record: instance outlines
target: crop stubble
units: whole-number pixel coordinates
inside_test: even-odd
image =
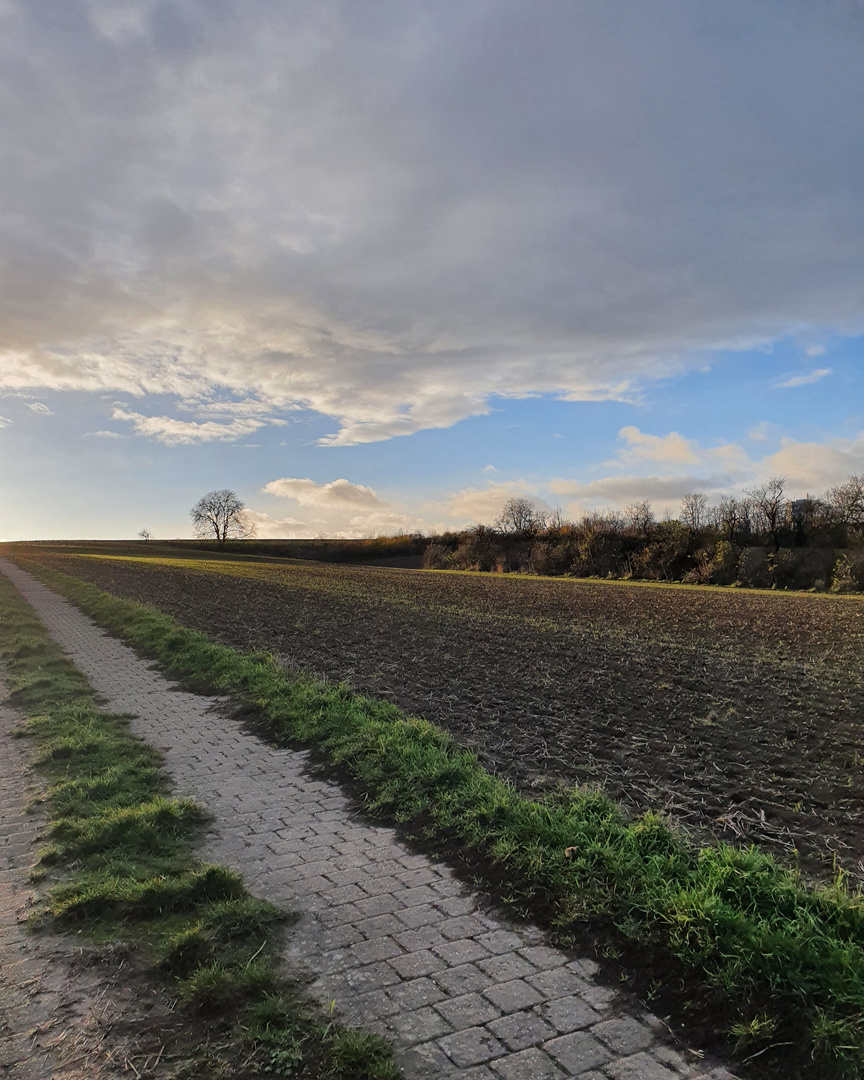
[[[440,574],[302,562],[270,564],[233,560],[95,558],[39,549],[38,560],[120,595],[156,605],[182,622],[236,647],[268,649],[291,665],[391,701],[448,729],[460,743],[475,750],[483,764],[533,795],[561,784],[594,782],[635,811],[664,808],[686,827],[744,844],[756,842],[788,859],[796,853],[806,873],[826,877],[837,863],[856,876],[864,876],[862,745],[864,602],[851,599],[473,575]]]

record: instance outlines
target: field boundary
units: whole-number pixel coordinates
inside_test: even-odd
[[[266,653],[244,654],[184,628],[158,610],[117,598],[84,582],[26,561],[24,566],[112,630],[174,672],[232,694],[252,708],[274,735],[301,740],[323,751],[363,787],[370,810],[421,828],[431,843],[458,843],[509,881],[513,903],[546,909],[561,935],[584,923],[601,924],[675,959],[700,979],[702,997],[729,1016],[728,1035],[766,1066],[783,1067],[785,1075],[856,1077],[864,1064],[864,1035],[861,1025],[864,985],[864,902],[838,879],[832,887],[811,889],[765,854],[718,845],[697,850],[650,812],[630,822],[607,798],[586,789],[543,803],[524,798],[485,771],[445,733],[424,721],[402,715],[393,705],[358,697],[347,687],[328,686],[290,676]]]
[[[249,894],[239,873],[195,857],[196,838],[207,813],[190,800],[172,798],[160,755],[131,732],[125,718],[98,708],[90,684],[50,637],[32,609],[5,576],[0,573],[0,649],[11,705],[26,717],[18,733],[33,743],[33,764],[46,783],[41,797],[47,812],[46,842],[30,876],[53,883],[30,919],[31,927],[85,935],[102,946],[131,947],[147,973],[160,974],[185,1008],[187,1025],[204,1033],[194,1062],[183,1073],[184,1080],[232,1074],[235,1067],[253,1066],[269,1074],[316,1080],[392,1080],[398,1075],[388,1044],[376,1035],[350,1029],[319,1014],[296,986],[279,975],[281,928],[292,916]],[[209,1036],[218,1029],[221,1043],[229,1029],[233,1057],[223,1058],[211,1049]]]

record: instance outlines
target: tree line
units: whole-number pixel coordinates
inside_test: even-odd
[[[854,476],[817,498],[787,499],[785,478],[776,476],[736,497],[725,496],[713,505],[704,493],[695,492],[684,495],[677,516],[668,513],[658,520],[650,500],[637,501],[621,511],[590,512],[577,521],[567,521],[560,511],[546,512],[528,498],[508,499],[494,524],[476,523],[462,533],[435,538],[426,549],[424,564],[428,567],[578,576],[675,581],[698,584],[743,585],[754,587],[832,589],[839,592],[864,590],[864,474]]]

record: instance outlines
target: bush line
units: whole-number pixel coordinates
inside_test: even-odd
[[[296,987],[278,976],[280,927],[289,917],[248,893],[240,875],[222,866],[203,863],[193,854],[197,831],[206,814],[191,801],[169,798],[169,784],[158,753],[131,733],[126,719],[97,709],[88,681],[65,656],[8,580],[0,573],[0,650],[13,703],[27,718],[20,732],[35,743],[35,765],[49,782],[44,794],[49,821],[34,878],[44,877],[55,866],[64,870],[62,882],[53,886],[31,920],[33,925],[95,933],[100,940],[132,942],[144,962],[160,970],[189,1009],[206,1015],[210,1025],[230,1023],[235,1053],[267,1074],[309,1080],[394,1080],[399,1075],[385,1040],[320,1019]],[[188,1078],[213,1075],[209,1049],[202,1045],[201,1058],[182,1074]]]
[[[552,924],[563,933],[582,922],[606,923],[631,939],[668,953],[698,976],[707,996],[735,1018],[729,1034],[758,1051],[793,1044],[801,1076],[853,1078],[864,1073],[864,899],[839,877],[831,887],[811,887],[756,848],[744,850],[721,844],[697,849],[656,814],[648,812],[631,821],[607,796],[584,787],[542,802],[530,800],[482,769],[474,755],[458,747],[449,735],[424,720],[405,716],[392,704],[362,698],[345,685],[333,687],[289,674],[267,653],[241,653],[184,627],[157,609],[112,596],[87,583],[28,562],[27,567],[90,614],[101,625],[117,633],[173,671],[200,680],[255,707],[272,733],[318,747],[362,784],[371,810],[401,822],[421,822],[427,837],[458,841],[464,849],[496,863],[519,897],[553,908]]]

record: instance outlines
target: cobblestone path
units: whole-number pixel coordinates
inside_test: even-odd
[[[346,1020],[392,1037],[406,1078],[458,1077],[464,1080],[694,1080],[733,1080],[728,1070],[702,1062],[689,1061],[671,1045],[660,1020],[625,1003],[595,979],[596,965],[547,945],[539,929],[510,925],[489,914],[445,865],[408,851],[392,829],[359,821],[338,785],[309,777],[305,753],[275,748],[243,730],[209,699],[177,690],[120,641],[104,633],[76,609],[6,560],[0,565],[111,709],[133,715],[133,731],[163,751],[178,794],[199,800],[215,817],[206,845],[206,857],[239,868],[254,893],[303,913],[286,950],[288,966],[309,971],[312,991]]]

